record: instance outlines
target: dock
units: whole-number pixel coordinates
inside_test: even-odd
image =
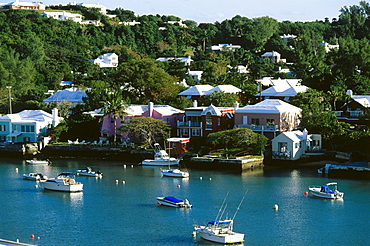
[[[0,239],[0,246],[9,246],[13,245],[20,246],[37,246],[33,244],[21,243],[17,240],[17,241],[6,240],[4,239]]]

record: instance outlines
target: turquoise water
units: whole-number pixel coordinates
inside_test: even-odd
[[[370,182],[365,180],[331,179],[317,175],[316,169],[290,170],[286,169],[258,170],[240,173],[197,170],[190,170],[190,179],[181,179],[161,177],[160,167],[144,167],[121,162],[81,160],[53,160],[52,166],[36,166],[26,165],[22,160],[10,159],[0,159],[0,208],[0,238],[42,245],[217,245],[192,236],[193,224],[202,224],[215,219],[218,211],[227,193],[227,211],[229,218],[233,216],[246,190],[248,190],[244,201],[236,216],[234,230],[245,234],[245,245],[370,245],[370,235],[368,231],[370,216]],[[37,182],[22,180],[22,173],[41,172],[49,177],[54,177],[62,171],[75,171],[90,165],[95,170],[102,170],[104,177],[100,179],[89,177],[77,177],[77,180],[84,183],[84,192],[71,194],[59,192],[45,191],[35,186]],[[320,185],[332,181],[338,181],[340,190],[345,193],[343,201],[317,199],[303,195],[310,185]],[[156,196],[174,196],[180,199],[187,198],[193,205],[193,209],[180,209],[157,206]],[[275,204],[279,206],[278,210],[272,209]],[[29,235],[35,235],[34,240]]]

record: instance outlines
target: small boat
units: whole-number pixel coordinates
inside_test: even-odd
[[[317,186],[311,186],[309,187],[309,191],[312,196],[323,198],[332,199],[343,199],[344,193],[337,190],[337,184],[336,182],[332,182],[330,183],[325,184],[327,185]]]
[[[94,177],[102,178],[103,174],[102,172],[98,171],[92,171],[91,167],[86,167],[86,169],[77,170],[77,175],[85,176],[89,176]]]
[[[141,165],[152,166],[162,166],[167,165],[171,166],[175,165],[179,165],[180,160],[176,159],[177,158],[170,157],[166,151],[161,149],[160,145],[157,142],[156,144],[155,142],[154,147],[155,150],[154,159],[147,159],[142,161],[141,164]]]
[[[222,220],[218,219],[208,222],[207,225],[203,226],[199,225],[195,225],[194,228],[195,232],[199,234],[203,239],[214,242],[219,243],[226,244],[235,243],[239,243],[244,241],[244,233],[238,233],[233,231],[233,226],[234,220],[239,209],[243,201],[246,194],[246,192],[240,203],[232,219],[226,219]],[[216,216],[218,217],[223,215],[226,208],[225,202],[226,196],[223,202],[219,211],[219,215]],[[220,216],[221,210],[222,212]]]
[[[47,178],[47,176],[42,175],[44,174],[38,173],[31,173],[27,174],[23,174],[23,179],[35,181],[46,180]]]
[[[26,160],[26,163],[32,165],[48,165],[52,163],[48,160]]]
[[[187,199],[183,200],[180,200],[172,196],[168,196],[166,197],[157,197],[158,204],[161,205],[173,207],[184,208],[192,208],[192,206],[188,200]]]
[[[179,169],[169,169],[167,170],[162,170],[161,172],[163,176],[172,177],[187,178],[189,177],[189,173],[186,171],[182,171]]]
[[[57,191],[74,192],[79,192],[83,190],[83,184],[79,182],[76,182],[75,178],[75,174],[71,173],[60,173],[56,178],[52,178],[45,180],[41,180],[40,182],[44,188],[45,189]]]

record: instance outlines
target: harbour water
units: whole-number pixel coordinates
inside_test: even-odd
[[[0,159],[0,222],[0,238],[45,246],[66,245],[217,245],[192,236],[193,224],[202,224],[215,219],[222,202],[228,193],[226,210],[229,217],[233,216],[246,190],[247,195],[236,216],[234,230],[245,234],[245,241],[243,245],[370,245],[369,223],[370,219],[370,184],[369,180],[333,179],[318,175],[315,169],[259,169],[241,173],[222,171],[189,170],[190,178],[180,179],[161,176],[160,167],[145,167],[122,162],[87,160],[52,160],[51,166],[32,166],[19,159]],[[80,193],[67,193],[42,190],[35,182],[21,179],[24,173],[40,172],[49,177],[54,177],[61,172],[68,171],[73,172],[87,166],[103,172],[103,178],[83,177],[78,176],[76,180],[84,183],[84,191]],[[339,190],[345,192],[343,201],[337,201],[313,198],[304,194],[310,185],[321,185],[331,181],[338,181]],[[173,208],[158,206],[156,196],[174,196],[180,199],[188,199],[193,205],[192,209]],[[277,203],[279,210],[272,209]]]

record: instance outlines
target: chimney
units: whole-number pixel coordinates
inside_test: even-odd
[[[353,91],[351,90],[347,90],[346,93],[347,94],[351,97],[353,96]]]
[[[53,127],[57,126],[59,123],[58,110],[57,108],[53,108],[52,111],[52,115],[53,121],[52,123]]]
[[[149,117],[152,117],[153,113],[153,110],[154,106],[152,102],[149,102],[148,107],[149,105],[149,110],[148,108],[149,112]]]
[[[198,107],[198,105],[197,100],[194,100],[193,103],[193,107]]]
[[[234,110],[236,111],[239,107],[239,103],[237,102],[235,102],[234,105]]]

